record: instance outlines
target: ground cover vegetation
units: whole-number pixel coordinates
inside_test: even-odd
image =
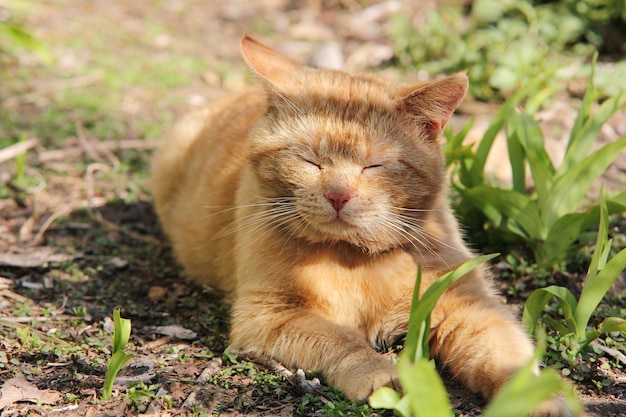
[[[164,415],[384,415],[522,416],[533,404],[560,390],[573,404],[582,403],[592,417],[624,415],[626,383],[626,282],[626,231],[623,150],[626,145],[626,61],[621,60],[626,42],[626,5],[620,0],[439,2],[427,13],[404,9],[396,1],[285,2],[249,12],[243,2],[217,6],[192,1],[110,2],[105,9],[86,2],[0,2],[0,414],[13,415],[159,414]],[[323,39],[311,34],[311,16],[317,16],[318,27],[335,33],[349,52],[356,42],[389,46],[394,53],[370,68],[401,79],[467,70],[471,79],[470,115],[488,112],[488,123],[475,135],[481,117],[462,117],[445,133],[453,202],[478,252],[501,254],[491,261],[504,294],[538,344],[537,355],[549,367],[537,381],[524,369],[489,407],[428,360],[428,313],[440,292],[461,274],[447,275],[414,305],[410,338],[387,354],[397,358],[406,396],[382,390],[367,404],[353,404],[309,374],[285,369],[279,364],[251,362],[228,351],[228,307],[219,302],[219,294],[186,284],[161,235],[151,208],[147,182],[150,150],[175,115],[249,81],[236,55],[240,34],[255,31],[270,42],[292,35],[313,45]],[[555,104],[564,103],[576,111],[565,124],[565,145],[559,158],[549,153],[555,127],[542,120]],[[505,142],[510,185],[491,173],[488,161],[500,137]],[[376,39],[346,27],[350,17],[375,15]],[[617,177],[607,177],[606,170],[617,166]]]

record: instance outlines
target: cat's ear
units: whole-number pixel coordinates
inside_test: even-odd
[[[289,85],[295,73],[302,70],[303,66],[297,62],[284,56],[252,37],[246,34],[242,39],[241,44],[241,50],[243,58],[247,64],[264,82],[268,83],[272,89],[282,91],[288,90]]]
[[[440,134],[446,125],[454,111],[466,95],[468,87],[468,76],[464,73],[458,73],[458,74],[437,80],[405,88],[399,92],[400,98],[399,103],[401,110],[407,114],[412,123],[416,123],[427,132],[430,137],[435,137]]]

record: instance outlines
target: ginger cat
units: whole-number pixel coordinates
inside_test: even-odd
[[[244,354],[272,357],[288,366],[318,371],[352,400],[364,400],[379,386],[398,386],[396,366],[379,353],[405,334],[418,262],[423,267],[422,291],[438,277],[474,256],[463,243],[459,228],[446,200],[447,177],[438,136],[466,92],[468,82],[465,73],[413,86],[395,86],[377,77],[304,67],[246,35],[242,41],[242,56],[263,85],[227,98],[182,119],[156,153],[153,165],[153,184],[156,209],[176,255],[190,277],[201,283],[225,289],[232,303],[231,346]],[[533,354],[533,346],[520,325],[496,297],[486,270],[479,268],[463,277],[441,297],[432,315],[431,353],[472,390],[490,398]],[[569,415],[564,403],[554,398],[536,414]]]

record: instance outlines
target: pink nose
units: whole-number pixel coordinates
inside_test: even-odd
[[[325,194],[325,196],[332,205],[337,212],[341,211],[346,204],[353,196],[349,191],[341,190],[343,191],[332,191]]]

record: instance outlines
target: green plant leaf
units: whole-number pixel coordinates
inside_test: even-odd
[[[387,387],[381,387],[374,392],[369,398],[369,403],[371,407],[375,408],[390,409],[394,409],[400,401],[402,397],[398,392],[391,388]]]
[[[599,53],[595,51],[592,58],[591,65],[591,73],[589,78],[589,82],[582,101],[581,107],[578,112],[573,126],[570,132],[570,136],[566,150],[574,146],[574,144],[581,139],[576,137],[591,115],[591,107],[595,98],[595,85],[594,83],[597,61]],[[567,163],[568,158],[564,156],[562,164]]]
[[[623,192],[608,198],[606,202],[609,215],[610,214],[614,214],[622,212],[626,212],[626,191]]]
[[[577,302],[573,294],[566,288],[558,286],[550,286],[545,288],[536,290],[532,292],[525,303],[522,319],[522,324],[526,329],[529,334],[534,334],[539,317],[544,307],[552,297],[556,297],[563,312],[565,320],[567,324],[567,328],[570,333],[575,333],[577,328],[574,318],[574,313],[577,307]]]
[[[128,342],[130,336],[131,330],[131,321],[128,319],[122,319],[120,315],[120,309],[115,309],[113,313],[114,324],[113,347],[113,354],[124,350]]]
[[[600,268],[600,265],[606,263],[606,258],[601,259],[605,254],[604,248],[607,246],[608,240],[608,214],[605,209],[604,198],[601,196],[600,209],[600,217],[599,221],[598,232],[596,236],[595,249],[589,265],[585,282],[592,282],[595,278]],[[607,258],[608,254],[606,254]]]
[[[133,356],[124,352],[130,336],[131,328],[131,323],[129,319],[123,319],[121,318],[119,309],[115,309],[113,313],[114,324],[113,347],[112,357],[111,357],[107,366],[103,388],[102,399],[107,399],[111,397],[113,384],[116,376],[121,369]]]
[[[592,146],[596,141],[602,127],[612,115],[626,106],[626,91],[606,100],[593,115],[581,119],[583,124],[579,127],[575,125],[571,133],[571,137],[562,164],[558,171],[559,175],[565,174],[579,163],[585,158]],[[589,112],[584,101],[583,106],[578,112]]]
[[[611,258],[592,280],[587,277],[578,303],[578,307],[575,313],[575,319],[578,325],[578,332],[581,336],[585,334],[586,327],[591,317],[597,306],[619,276],[622,271],[626,268],[626,249],[622,249],[621,251]],[[583,340],[587,343],[592,340]]]
[[[526,155],[518,137],[519,133],[518,127],[520,123],[519,116],[516,112],[512,112],[506,123],[506,128],[507,148],[511,167],[513,190],[517,192],[525,194],[526,192]]]
[[[533,363],[523,368],[501,389],[488,406],[481,417],[525,417],[531,414],[532,411],[544,401],[548,399],[560,390],[563,384],[560,377],[554,370],[550,369],[544,370],[538,377],[532,373],[532,369]]]
[[[477,266],[494,258],[500,254],[490,254],[481,256],[468,260],[459,266],[453,271],[446,273],[430,285],[426,290],[421,298],[419,298],[419,287],[416,285],[414,292],[412,305],[404,351],[409,358],[414,361],[424,358],[423,343],[428,336],[430,330],[429,321],[430,314],[441,294],[452,284]],[[419,272],[417,276],[421,279]]]
[[[598,204],[589,208],[586,212],[580,213],[573,213],[567,214],[559,218],[552,226],[549,231],[545,241],[539,243],[536,253],[537,257],[536,261],[540,266],[547,267],[568,256],[568,250],[572,249],[573,243],[580,239],[582,233],[598,223],[598,219],[600,215],[600,205]],[[617,214],[626,212],[626,191],[606,200],[606,205],[608,215]],[[587,242],[580,242],[580,244],[587,244]]]
[[[517,126],[517,136],[526,156],[534,182],[537,195],[538,201],[544,201],[550,190],[555,171],[552,161],[545,149],[544,137],[538,122],[530,114],[522,113],[519,117],[519,122]]]
[[[412,297],[411,310],[407,331],[407,335],[405,340],[404,351],[408,352],[410,359],[411,357],[414,362],[424,356],[423,347],[423,341],[425,336],[427,319],[425,317],[415,318],[415,311],[420,301],[421,281],[422,277],[421,272],[421,264],[418,264],[418,269],[413,293]]]
[[[507,190],[486,186],[478,186],[471,189],[461,191],[463,197],[467,198],[489,218],[495,221],[501,221],[501,215],[513,220],[522,229],[509,228],[509,231],[519,235],[524,239],[532,242],[545,238],[546,233],[542,227],[541,217],[536,204],[531,198],[525,195],[511,190]]]
[[[626,332],[626,319],[618,317],[608,317],[598,326],[598,330],[599,330],[601,334],[612,332]]]
[[[119,351],[111,356],[106,372],[102,395],[102,399],[105,400],[111,398],[113,385],[115,378],[121,369],[133,356],[122,351]]]
[[[574,242],[578,240],[583,232],[597,223],[599,210],[599,206],[593,206],[587,212],[581,213],[573,213],[567,214],[559,218],[551,227],[545,240],[539,243],[536,253],[536,260],[539,266],[546,267],[553,265],[556,261],[564,258],[568,255],[568,251],[572,246]]]
[[[411,363],[409,358],[402,354],[399,356],[399,365],[398,369],[403,388],[409,399],[410,409],[415,417],[454,417],[448,398],[446,389],[432,362],[425,358],[421,359],[415,363]]]
[[[545,73],[535,77],[527,83],[504,102],[492,119],[488,128],[478,146],[475,155],[475,160],[471,168],[470,177],[468,182],[463,184],[467,187],[475,187],[484,183],[484,172],[486,161],[498,133],[502,128],[507,118],[521,101],[553,75],[557,68],[555,67]]]
[[[592,185],[606,169],[615,159],[626,146],[626,136],[606,145],[573,166],[566,172],[562,172],[562,166],[557,174],[557,178],[550,192],[545,200],[538,202],[541,204],[543,224],[549,229],[556,221],[560,217],[568,213],[574,212]]]
[[[608,212],[604,197],[602,196],[600,206],[600,215],[599,228],[597,236],[595,249],[589,266],[587,276],[579,300],[579,305],[576,311],[575,316],[578,325],[577,330],[579,337],[579,343],[588,343],[591,341],[585,333],[589,320],[595,309],[619,275],[626,267],[626,249],[624,249],[617,254],[607,263],[610,248],[610,244],[608,240]]]
[[[562,335],[566,335],[570,333],[571,333],[567,327],[568,326],[564,325],[561,321],[558,321],[553,318],[549,316],[546,316],[545,319],[551,329],[553,329],[557,331]]]
[[[543,370],[537,375],[535,371],[536,362],[545,354],[546,339],[545,333],[543,330],[536,333],[537,345],[534,357],[515,373],[512,379],[507,382],[490,402],[482,417],[526,417],[544,401],[550,398],[560,391],[566,391],[568,406],[576,413],[580,407],[576,399],[574,391],[568,388],[568,384],[564,383],[556,372],[551,369]]]

